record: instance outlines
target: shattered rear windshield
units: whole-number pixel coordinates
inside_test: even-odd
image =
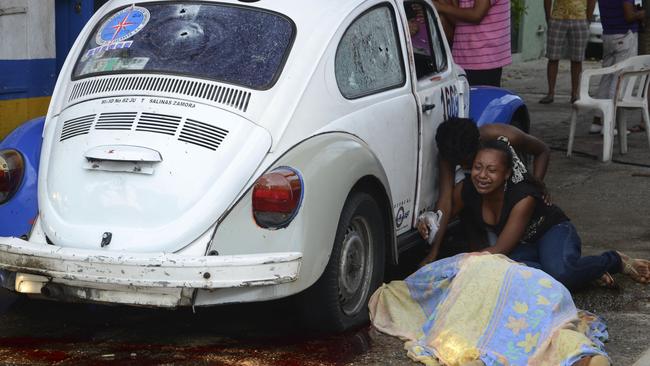
[[[257,89],[269,89],[278,77],[293,39],[294,27],[290,20],[281,15],[246,7],[191,2],[138,3],[118,10],[103,19],[86,42],[83,51],[74,68],[73,79],[108,74],[140,72],[154,72],[186,75],[216,80]]]

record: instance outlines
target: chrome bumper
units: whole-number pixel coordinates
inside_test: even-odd
[[[303,253],[298,252],[290,252],[224,256],[209,256],[195,257],[163,253],[141,253],[115,252],[58,247],[53,245],[37,244],[11,237],[0,237],[0,269],[21,274],[37,275],[28,278],[41,278],[48,283],[56,283],[77,287],[124,293],[133,292],[150,292],[159,293],[164,289],[211,289],[274,285],[297,280]],[[20,287],[17,280],[13,290],[19,291]],[[132,303],[132,301],[114,301],[121,303]]]

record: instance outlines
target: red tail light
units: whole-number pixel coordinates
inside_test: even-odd
[[[300,205],[302,196],[302,180],[298,172],[290,168],[282,167],[265,174],[257,180],[254,186],[252,197],[253,215],[258,225],[265,228],[279,228],[286,227],[296,215]]]
[[[17,191],[21,183],[24,172],[24,164],[23,159],[20,153],[14,150],[0,150],[0,204],[4,203],[10,199]]]

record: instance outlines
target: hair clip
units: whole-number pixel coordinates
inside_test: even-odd
[[[511,181],[516,184],[524,180],[524,175],[528,172],[525,166],[516,153],[514,149],[510,143],[508,138],[504,136],[500,136],[496,139],[503,142],[506,144],[512,155],[512,172]]]

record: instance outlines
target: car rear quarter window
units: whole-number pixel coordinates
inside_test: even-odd
[[[345,98],[352,99],[372,94],[403,85],[405,81],[405,74],[393,8],[386,4],[370,9],[354,20],[345,32],[339,43],[335,58],[335,76],[340,91]]]
[[[73,79],[106,74],[153,72],[192,76],[225,82],[255,89],[269,89],[277,80],[294,38],[295,27],[292,21],[281,15],[249,7],[193,2],[166,2],[162,3],[140,3],[117,9],[102,19],[86,41],[82,52],[73,70]]]

